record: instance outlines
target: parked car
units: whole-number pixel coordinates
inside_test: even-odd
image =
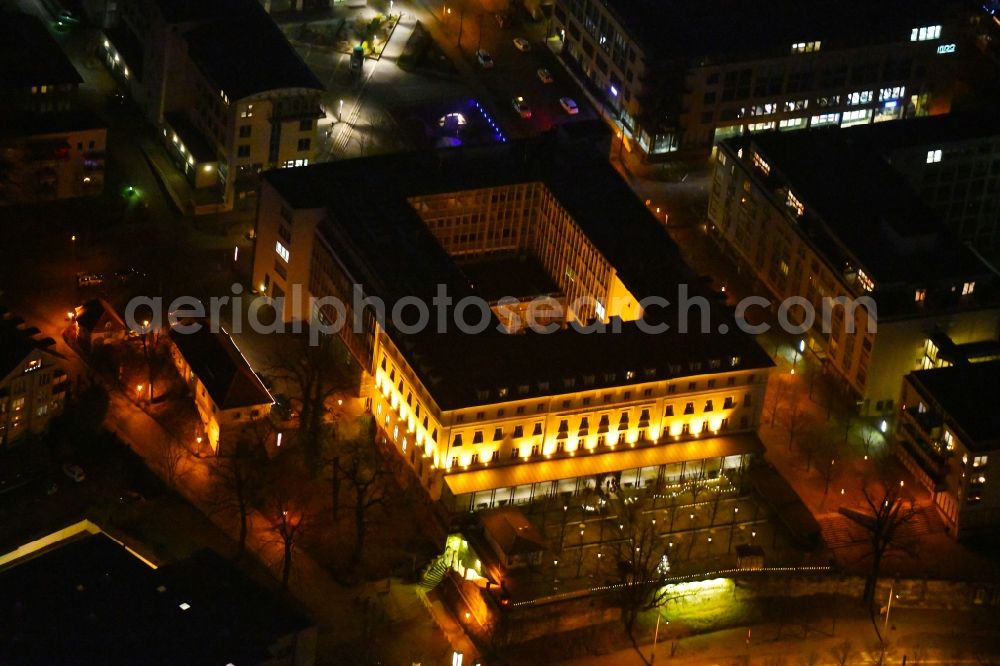
[[[545,68],[539,68],[537,71],[537,75],[541,82],[545,84],[549,84],[553,83],[553,78],[550,72]]]
[[[102,284],[104,280],[102,275],[94,273],[79,273],[77,276],[77,283],[79,287],[83,287],[96,286]]]
[[[519,37],[513,39],[513,43],[518,50],[522,52],[527,52],[531,51],[531,44],[526,39]]]
[[[77,483],[83,482],[86,478],[84,470],[78,465],[70,463],[66,463],[62,465],[62,472],[69,478]]]
[[[119,498],[120,502],[127,504],[136,504],[145,502],[145,497],[141,494],[135,491],[129,490],[125,490]]]
[[[519,114],[521,118],[528,119],[532,118],[532,111],[526,100],[521,96],[513,98],[512,105],[515,111]]]
[[[494,66],[494,62],[489,52],[484,49],[479,49],[476,54],[477,59],[481,67],[485,69],[492,69]]]
[[[567,114],[574,115],[578,114],[579,110],[576,102],[572,99],[568,97],[562,97],[559,99],[559,103],[562,108]]]

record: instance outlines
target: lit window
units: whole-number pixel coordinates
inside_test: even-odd
[[[963,296],[967,295],[971,295],[974,291],[975,287],[975,282],[967,282],[963,284],[962,293]]]
[[[812,116],[810,120],[810,126],[814,127],[840,123],[840,113],[830,113],[828,114],[823,114]]]
[[[982,456],[975,456],[972,464],[973,468],[985,467],[988,461],[988,456],[984,455]]]
[[[924,303],[926,296],[926,289],[917,289],[915,293],[915,303]]]
[[[874,290],[874,283],[870,276],[869,276],[862,270],[858,270],[857,277],[858,283],[865,291],[870,292]]]
[[[807,53],[819,51],[821,47],[821,41],[813,41],[811,42],[807,42],[793,43],[791,46],[791,53]]]
[[[800,216],[804,214],[804,205],[794,195],[790,189],[787,195],[786,205],[790,208],[794,210],[797,216]]]
[[[896,87],[882,88],[880,91],[879,100],[882,101],[897,100],[901,98],[905,95],[905,86],[894,86]]]
[[[941,162],[942,158],[942,149],[937,149],[935,150],[930,150],[927,152],[926,161],[927,164],[937,163]]]
[[[854,105],[865,104],[871,102],[873,97],[873,91],[867,90],[869,91],[856,91],[847,95],[847,103],[850,105]]]
[[[940,38],[942,27],[938,25],[916,28],[911,29],[910,41],[927,41]]]
[[[275,249],[278,254],[286,263],[289,262],[290,254],[287,248],[279,241],[277,241]]]
[[[758,167],[765,175],[769,175],[771,169],[768,163],[762,158],[760,154],[755,152],[753,158],[754,165]]]
[[[781,261],[780,264],[780,269],[782,274],[784,275],[788,275],[789,271],[789,265],[786,261]]]

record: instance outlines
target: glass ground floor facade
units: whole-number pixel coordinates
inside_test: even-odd
[[[762,450],[756,436],[720,438],[703,441],[705,453],[718,454],[677,459],[677,454],[690,452],[673,451],[671,444],[644,451],[629,450],[584,459],[527,463],[511,467],[450,475],[445,478],[444,500],[447,506],[455,513],[474,512],[504,506],[524,504],[559,496],[568,497],[634,491],[656,491],[698,480],[726,482],[738,487],[753,455]]]

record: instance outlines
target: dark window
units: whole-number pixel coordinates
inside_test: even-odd
[[[238,145],[237,157],[250,157],[250,145]]]
[[[251,135],[252,125],[241,125],[239,128],[239,138],[249,138]]]
[[[298,140],[297,148],[300,152],[309,150],[311,145],[311,138],[304,138]]]
[[[307,131],[312,130],[313,126],[313,119],[305,119],[300,121],[299,126],[300,131]]]

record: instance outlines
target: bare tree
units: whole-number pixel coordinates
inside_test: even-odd
[[[837,666],[846,666],[849,662],[853,654],[853,646],[850,640],[845,639],[844,641],[838,644],[831,650],[831,654],[836,661]]]
[[[214,511],[235,515],[239,521],[238,554],[242,554],[245,549],[250,517],[255,509],[254,505],[261,487],[263,473],[262,466],[264,454],[263,446],[270,429],[270,422],[265,419],[252,425],[237,442],[232,453],[227,455],[220,455],[213,463],[209,469],[211,484],[209,503]]]
[[[302,446],[307,471],[314,475],[321,469],[323,445],[329,436],[330,427],[328,422],[329,404],[336,392],[351,388],[356,382],[356,369],[349,355],[338,337],[321,333],[311,344],[309,332],[289,336],[290,343],[277,354],[272,372],[289,383],[293,396],[301,401],[300,427],[297,435]]]
[[[849,518],[864,528],[867,533],[869,549],[868,556],[872,559],[866,577],[862,600],[870,612],[873,625],[880,641],[884,640],[876,620],[875,592],[884,559],[893,553],[915,554],[915,541],[903,534],[903,528],[913,521],[918,512],[913,500],[902,497],[903,483],[888,476],[881,481],[864,483],[862,493],[868,512],[841,511]]]
[[[371,420],[358,438],[335,443],[334,474],[341,476],[343,489],[347,493],[348,505],[351,509],[354,526],[354,541],[349,559],[349,567],[353,571],[359,563],[364,547],[368,524],[372,511],[387,504],[391,487],[391,473],[386,455],[379,450],[376,442],[374,425]]]
[[[176,488],[184,473],[183,466],[184,460],[189,452],[177,437],[167,436],[164,444],[157,453],[157,465],[164,481],[170,488]]]
[[[613,554],[617,571],[617,587],[615,597],[626,633],[644,663],[650,663],[640,649],[635,637],[635,625],[640,613],[660,607],[668,598],[668,592],[665,586],[670,567],[667,546],[658,538],[654,522],[644,514],[642,501],[623,501],[618,508],[620,537],[615,541]]]
[[[268,521],[267,531],[271,537],[271,543],[276,543],[282,548],[281,571],[280,577],[283,586],[287,587],[293,565],[293,558],[295,546],[302,533],[306,531],[311,522],[308,486],[299,482],[301,470],[287,469],[291,466],[277,461],[272,461],[267,478],[261,486],[262,491],[258,499],[259,510]]]

